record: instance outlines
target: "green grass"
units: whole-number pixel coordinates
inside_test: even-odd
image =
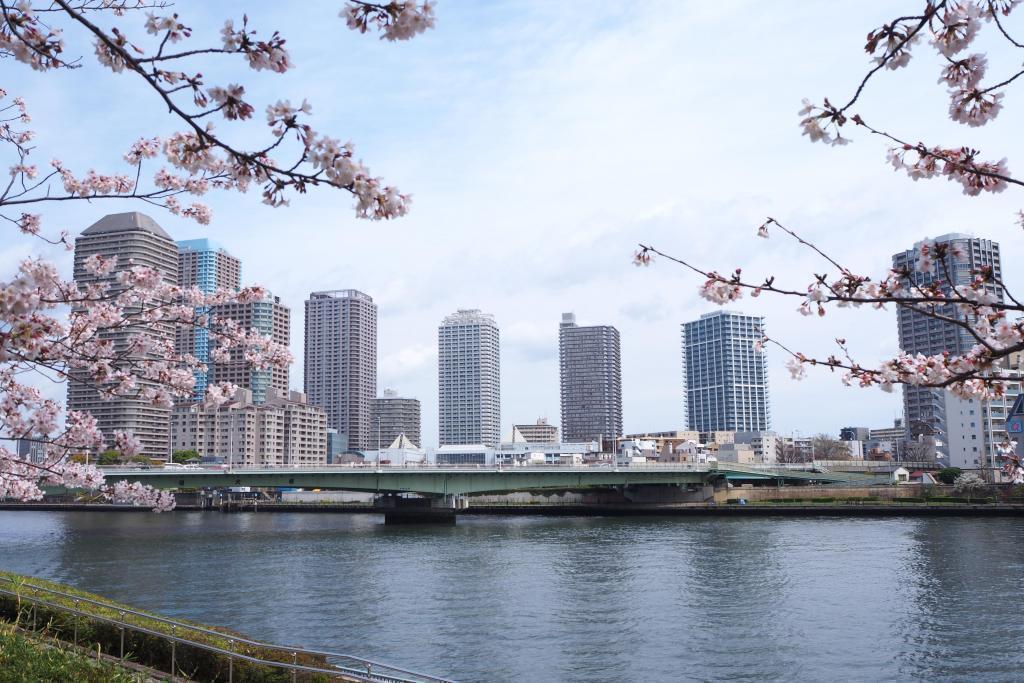
[[[68,613],[51,607],[38,606],[33,610],[26,597],[37,597],[51,603],[79,609],[87,614],[121,620],[121,609],[132,609],[149,616],[124,615],[124,623],[138,625],[159,633],[172,634],[171,626],[150,617],[156,615],[68,586],[35,578],[0,571],[0,577],[10,578],[14,583],[0,580],[0,588],[18,593],[18,598],[0,593],[0,623],[17,624],[23,628],[66,642],[76,642],[95,651],[98,646],[103,653],[118,657],[121,651],[121,630],[119,626]],[[175,648],[175,666],[177,673],[194,679],[216,681],[228,679],[230,657],[197,647],[179,643]],[[213,634],[178,629],[177,635],[193,641],[268,661],[293,662],[290,653],[246,644],[232,643],[233,638],[244,637],[232,631],[178,619],[177,621],[217,631]],[[124,643],[125,658],[161,671],[171,671],[171,643],[159,637],[126,629]],[[233,664],[233,680],[253,682],[291,681],[291,671],[236,660]],[[103,603],[99,605],[82,602],[75,605],[74,599],[31,590],[28,583]],[[330,668],[324,658],[301,654],[297,663],[315,667]],[[304,674],[306,681],[319,680],[319,676]]]
[[[139,674],[128,671],[109,662],[98,661],[66,646],[44,644],[16,631],[12,626],[0,624],[0,683],[25,683],[39,681],[73,681],[77,683],[135,683],[146,679]]]

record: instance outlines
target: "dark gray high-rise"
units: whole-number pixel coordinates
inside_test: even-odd
[[[560,391],[562,438],[565,442],[589,441],[603,437],[617,437],[623,434],[620,334],[613,326],[577,326],[574,313],[563,313],[559,331]]]

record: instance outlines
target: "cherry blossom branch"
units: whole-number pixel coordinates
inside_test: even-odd
[[[764,292],[803,300],[798,310],[803,314],[825,316],[827,304],[858,307],[867,304],[881,309],[887,302],[940,322],[965,330],[978,343],[967,352],[959,355],[944,353],[930,356],[902,354],[876,368],[866,368],[852,359],[844,340],[838,340],[846,358],[845,362],[834,356],[820,360],[790,349],[780,342],[766,337],[757,344],[759,348],[766,342],[775,343],[792,357],[787,365],[795,378],[802,378],[805,365],[823,365],[835,370],[845,370],[844,383],[856,382],[863,386],[879,385],[890,391],[895,383],[949,389],[962,396],[988,397],[1002,394],[1005,389],[999,362],[1024,348],[1024,309],[1016,298],[1006,293],[1012,303],[1003,302],[1004,285],[987,266],[975,271],[970,285],[954,285],[953,261],[964,258],[953,244],[926,242],[917,247],[916,273],[937,272],[939,276],[931,281],[916,282],[913,270],[892,270],[880,282],[855,274],[828,254],[770,216],[758,230],[759,237],[768,238],[770,226],[778,227],[802,246],[811,250],[841,272],[838,279],[830,282],[826,275],[817,275],[804,291],[776,285],[774,276],[767,276],[761,284],[744,280],[738,268],[729,277],[704,269],[643,243],[635,258],[636,265],[650,265],[653,256],[664,258],[706,278],[698,293],[704,298],[721,306],[736,300],[746,291],[755,298]]]
[[[1009,174],[1005,159],[994,162],[978,161],[978,151],[966,146],[955,148],[930,147],[920,143],[914,144],[866,124],[862,117],[849,111],[861,98],[869,81],[884,68],[894,70],[908,66],[912,48],[927,27],[931,35],[930,43],[946,61],[940,78],[950,89],[949,115],[954,121],[974,127],[985,125],[997,116],[1002,107],[1003,89],[1017,81],[1024,74],[1024,70],[1017,70],[1008,78],[986,87],[981,84],[987,69],[986,54],[973,54],[962,58],[957,55],[973,44],[983,21],[993,21],[1005,40],[1019,49],[1024,46],[1011,37],[1000,18],[1008,16],[1020,0],[959,0],[955,2],[927,0],[922,15],[899,17],[869,33],[865,51],[874,57],[875,64],[860,81],[849,101],[841,107],[834,106],[826,97],[820,106],[805,100],[800,113],[803,132],[812,142],[819,141],[834,145],[849,144],[840,131],[850,121],[899,145],[889,150],[889,161],[897,170],[904,169],[913,180],[943,175],[962,184],[964,193],[973,196],[986,192],[1000,192],[1009,184],[1024,185]],[[906,162],[906,154],[917,153],[917,160],[911,163]]]

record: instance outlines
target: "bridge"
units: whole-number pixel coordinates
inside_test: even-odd
[[[721,462],[716,464],[654,463],[613,466],[608,464],[575,466],[533,465],[520,467],[420,465],[403,466],[337,465],[295,467],[213,467],[194,469],[104,469],[108,481],[140,482],[161,489],[192,489],[242,487],[265,488],[311,488],[383,493],[414,493],[426,496],[464,495],[539,490],[559,490],[646,485],[699,485],[712,483],[717,479],[805,483],[809,481],[837,484],[872,484],[888,479],[888,475],[815,469],[813,465],[749,465]]]
[[[337,465],[295,467],[235,467],[217,466],[194,469],[104,469],[107,482],[123,481],[143,483],[159,489],[223,489],[237,487],[266,488],[293,488],[366,492],[377,494],[377,505],[385,514],[386,521],[394,522],[404,518],[454,519],[454,510],[468,506],[467,496],[513,492],[576,491],[607,489],[628,490],[634,502],[702,502],[712,495],[714,487],[732,483],[773,482],[777,484],[806,484],[871,485],[890,481],[887,475],[813,470],[813,464],[798,466],[741,465],[721,462],[709,464],[681,463],[646,463],[615,466],[608,464],[574,466],[538,465],[505,467],[464,465],[458,466],[419,465],[413,466]]]

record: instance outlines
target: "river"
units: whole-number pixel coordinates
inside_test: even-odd
[[[888,519],[463,517],[451,527],[386,527],[373,515],[185,512],[173,513],[0,512],[0,568],[56,580],[161,613],[229,627],[261,639],[346,652],[465,681],[664,681],[703,680],[868,681],[897,680],[1006,681],[1024,678],[1024,622],[1020,587],[1024,570],[1024,524],[1013,519],[927,518]]]

